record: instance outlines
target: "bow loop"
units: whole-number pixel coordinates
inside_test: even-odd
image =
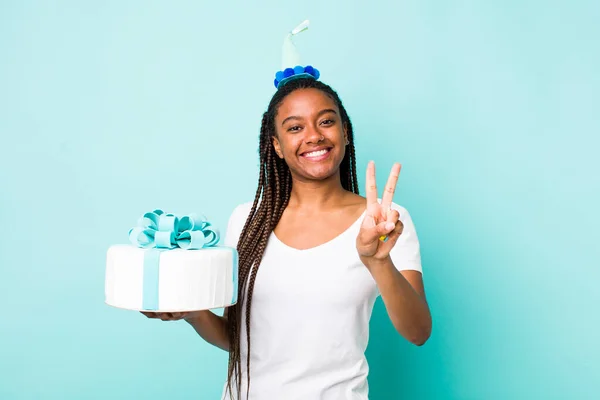
[[[146,213],[138,220],[137,226],[130,229],[129,234],[129,239],[131,243],[139,247],[144,248],[172,249],[177,247],[189,250],[199,249],[207,247],[211,247],[217,244],[220,236],[218,230],[213,227],[204,215],[191,214],[180,217],[173,214],[164,213],[162,210],[154,210],[154,211]]]
[[[184,216],[180,219],[179,223],[180,231],[182,232],[190,230],[203,230],[204,226],[208,223],[207,219],[204,215],[200,214],[201,215],[195,214],[191,214]]]

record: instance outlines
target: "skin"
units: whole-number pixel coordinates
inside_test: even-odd
[[[294,248],[307,249],[329,241],[348,228],[364,212],[364,198],[343,189],[340,180],[339,167],[345,155],[347,142],[346,129],[343,125],[338,109],[333,99],[316,89],[301,89],[289,94],[279,107],[275,120],[277,135],[273,140],[274,151],[288,164],[293,180],[292,191],[289,202],[274,232],[281,241]],[[308,152],[324,147],[329,148],[329,155],[326,160],[315,162],[308,159],[304,155]]]
[[[422,274],[417,271],[398,271],[388,255],[402,233],[403,227],[397,211],[390,209],[400,172],[401,164],[394,164],[379,203],[376,182],[374,162],[368,163],[366,181],[366,198],[344,190],[340,181],[339,167],[345,155],[347,140],[347,131],[341,119],[340,112],[332,98],[317,89],[299,89],[287,96],[281,104],[275,117],[276,135],[273,140],[273,146],[278,156],[285,160],[290,169],[293,181],[289,203],[274,231],[279,240],[296,249],[310,249],[331,240],[343,232],[366,211],[364,219],[356,239],[356,250],[361,260],[373,277],[379,289],[390,320],[400,335],[416,345],[423,345],[430,337],[432,326],[430,311],[426,301]],[[186,313],[144,313],[147,317],[165,320],[186,319],[204,339],[216,346],[228,351],[228,341],[225,327],[226,315],[220,317],[209,311]],[[327,148],[329,153],[326,159],[318,161],[307,157],[307,152]],[[386,241],[381,240],[383,235],[388,237]]]

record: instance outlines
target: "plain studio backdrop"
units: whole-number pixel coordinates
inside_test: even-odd
[[[127,231],[142,213],[158,208],[181,214],[203,212],[223,231],[232,208],[254,198],[258,166],[258,137],[261,115],[275,89],[272,82],[279,65],[283,35],[306,18],[312,20],[310,29],[295,40],[304,61],[320,68],[323,80],[339,91],[355,126],[359,179],[362,188],[367,161],[376,160],[380,190],[394,161],[404,164],[394,200],[411,211],[421,241],[426,288],[434,319],[433,335],[425,347],[414,347],[396,334],[379,299],[373,315],[369,348],[371,398],[376,400],[517,399],[598,399],[600,242],[598,236],[600,115],[599,3],[595,1],[339,1],[102,1],[3,1],[0,5],[0,305],[0,399],[218,399],[226,376],[226,353],[205,343],[185,322],[158,322],[104,304],[104,263],[108,245],[127,242]]]

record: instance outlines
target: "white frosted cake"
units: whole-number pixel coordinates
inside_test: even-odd
[[[222,246],[215,246],[219,239],[218,231],[210,226],[204,217],[188,216],[181,218],[157,210],[143,215],[137,227],[130,230],[129,236],[131,244],[114,245],[109,247],[107,254],[105,281],[105,301],[108,305],[129,310],[167,312],[191,311],[226,307],[237,303],[237,271],[238,255],[236,249]]]

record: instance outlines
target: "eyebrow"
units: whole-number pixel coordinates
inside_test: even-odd
[[[333,113],[337,115],[337,112],[333,109],[322,109],[317,115],[317,117],[327,113]],[[287,121],[295,119],[302,119],[301,117],[295,116],[289,116],[282,121],[281,125],[283,126]]]

